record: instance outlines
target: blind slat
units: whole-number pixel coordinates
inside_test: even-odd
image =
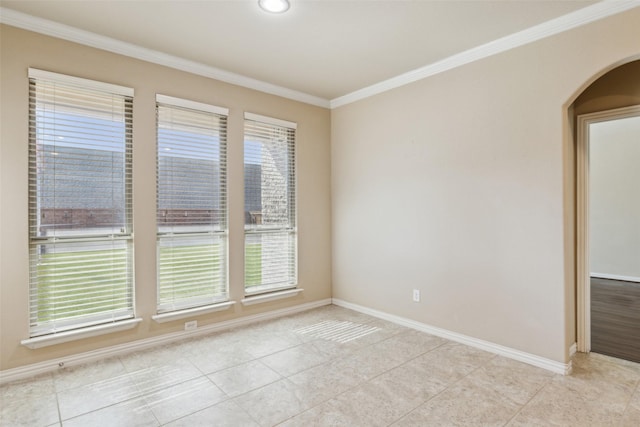
[[[133,317],[133,278],[131,230],[132,89],[30,69],[29,88],[29,184],[30,260],[30,321],[32,337]],[[114,237],[105,240],[105,234]]]
[[[227,241],[225,232],[227,228],[226,165],[226,109],[160,96],[157,103],[157,214],[158,236],[158,313],[167,312],[200,306],[227,299]],[[217,235],[211,232],[224,232]]]
[[[285,286],[295,286],[297,282],[297,250],[295,181],[295,124],[276,119],[265,119],[261,116],[245,114],[244,156],[245,198],[245,292],[250,293],[268,291]]]

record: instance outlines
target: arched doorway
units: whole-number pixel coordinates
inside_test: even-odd
[[[636,60],[613,69],[596,80],[579,95],[569,109],[572,113],[576,159],[576,267],[577,343],[578,351],[589,352],[592,348],[592,304],[591,285],[593,272],[590,257],[593,248],[590,244],[591,224],[590,220],[589,159],[589,141],[590,131],[600,124],[633,117],[640,117],[640,61]],[[615,350],[610,352],[601,350],[602,343],[598,351],[622,357],[624,353],[616,354]],[[630,298],[628,294],[615,296],[610,300]],[[626,328],[621,326],[619,330],[628,335],[628,323]],[[602,301],[597,301],[596,309],[600,311]],[[596,317],[597,322],[603,322],[599,313]],[[598,323],[596,330],[600,331],[602,325]],[[617,327],[614,322],[606,327]],[[598,299],[604,294],[596,293]],[[627,319],[627,323],[636,321]],[[616,312],[607,307],[612,313]],[[640,330],[640,323],[636,329]],[[624,346],[624,339],[620,345]]]

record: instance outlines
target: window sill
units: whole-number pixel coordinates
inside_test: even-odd
[[[36,349],[72,341],[130,329],[134,328],[137,324],[141,322],[143,318],[135,318],[106,324],[103,324],[47,335],[22,340],[21,344],[31,349]]]
[[[249,305],[257,304],[279,299],[291,297],[296,295],[305,289],[297,288],[296,289],[292,289],[270,293],[268,293],[252,296],[247,297],[241,300],[242,304],[246,306]]]
[[[158,314],[151,317],[156,323],[162,323],[172,321],[203,314],[225,310],[232,306],[237,302],[233,301],[225,302],[199,307]]]

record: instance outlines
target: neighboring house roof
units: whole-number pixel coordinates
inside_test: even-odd
[[[47,145],[43,145],[38,164],[40,181],[38,190],[41,209],[112,209],[116,207],[124,206],[124,192],[112,192],[113,187],[124,187],[124,166],[124,153]],[[217,198],[211,196],[219,191],[218,184],[219,165],[217,161],[177,157],[161,156],[159,180],[165,194],[171,196],[162,198],[159,202],[159,209],[197,209],[214,210],[220,207]],[[244,170],[245,192],[245,211],[261,211],[261,166],[256,164],[246,164]],[[194,182],[214,182],[213,190],[203,186],[193,186]],[[119,169],[120,173],[113,173]]]

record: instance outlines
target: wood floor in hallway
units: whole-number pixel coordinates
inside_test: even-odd
[[[591,351],[633,361],[640,362],[640,283],[597,278],[591,278]]]

